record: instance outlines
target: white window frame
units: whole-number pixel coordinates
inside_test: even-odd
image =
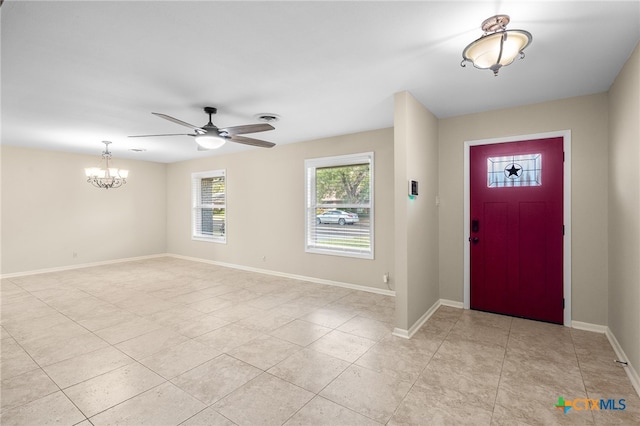
[[[311,159],[305,160],[305,252],[310,253],[369,259],[374,259],[374,181],[374,152],[369,152]],[[368,208],[370,212],[370,223],[369,227],[370,245],[368,251],[321,247],[314,244],[313,235],[316,235],[309,226],[316,226],[316,210],[323,207],[330,208]],[[318,204],[316,193],[316,169],[321,168],[354,165],[359,164],[369,164],[370,181],[369,204],[340,205],[340,207]]]
[[[227,184],[226,169],[218,170],[192,173],[191,185],[192,191],[191,233],[192,240],[220,243],[226,244],[227,228],[227,209],[226,204]],[[198,223],[201,219],[201,208],[220,208],[224,209],[225,217],[223,224],[224,228],[224,232],[223,236],[211,235],[202,234],[199,230]],[[224,177],[225,190],[224,195],[224,204],[201,204],[201,187],[202,179],[211,178],[213,177]]]

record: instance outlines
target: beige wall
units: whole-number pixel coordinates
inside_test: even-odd
[[[440,298],[463,301],[463,271],[464,241],[463,228],[463,146],[465,141],[567,130],[571,130],[572,148],[572,320],[603,325],[607,323],[607,304],[601,301],[607,300],[607,182],[608,99],[606,94],[597,94],[532,105],[443,119],[439,123],[439,190],[441,202],[440,209]]]
[[[393,129],[378,130],[239,153],[169,164],[167,179],[167,197],[169,201],[167,213],[167,251],[171,253],[256,268],[388,290],[382,279],[384,272],[393,273]],[[374,151],[375,219],[375,260],[305,253],[305,180],[304,159],[367,152]],[[191,240],[190,228],[191,224],[191,172],[227,169],[227,244],[221,244]]]
[[[619,342],[636,371],[640,371],[640,171],[638,167],[640,163],[640,45],[638,45],[615,81],[609,93],[610,117],[609,132],[609,264],[608,325]]]
[[[409,330],[439,298],[438,275],[438,210],[435,202],[438,188],[438,120],[408,92],[402,92],[395,95],[394,118],[395,227],[396,228],[395,247],[396,327],[402,330]],[[411,201],[408,196],[408,180],[417,180],[419,184],[419,195]]]
[[[115,166],[131,170],[128,184],[121,188],[113,190],[96,189],[85,182],[84,168],[98,165],[101,157],[20,148],[4,145],[0,148],[1,162],[1,227],[2,231],[1,274],[8,274],[162,253],[165,249],[166,200],[165,195],[165,164],[114,159]]]

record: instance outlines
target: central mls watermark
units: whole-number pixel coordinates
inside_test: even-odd
[[[626,404],[625,399],[598,399],[578,398],[571,400],[566,400],[561,395],[555,405],[555,409],[562,410],[566,414],[572,409],[576,411],[598,411],[602,410],[623,411],[626,409]]]

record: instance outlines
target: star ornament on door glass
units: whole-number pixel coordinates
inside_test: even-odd
[[[511,179],[515,179],[520,177],[522,173],[522,168],[520,165],[513,163],[510,167],[506,168],[505,169],[505,173],[506,177]]]

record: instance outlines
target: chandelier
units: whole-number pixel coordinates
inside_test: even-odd
[[[106,168],[103,169],[98,167],[85,168],[85,173],[87,178],[87,182],[98,188],[110,189],[111,188],[118,188],[125,184],[128,176],[128,170],[124,170],[110,167],[109,162],[112,156],[109,147],[110,141],[102,141],[105,145],[105,149],[102,153],[102,158],[106,164]]]
[[[501,68],[510,64],[518,57],[524,58],[524,49],[532,42],[532,36],[528,31],[520,30],[507,30],[506,27],[510,20],[509,15],[497,15],[487,19],[482,23],[481,27],[484,33],[480,38],[474,41],[467,46],[462,53],[463,59],[461,63],[462,68],[466,66],[465,62],[471,62],[476,68],[483,69],[491,69],[496,77]]]

